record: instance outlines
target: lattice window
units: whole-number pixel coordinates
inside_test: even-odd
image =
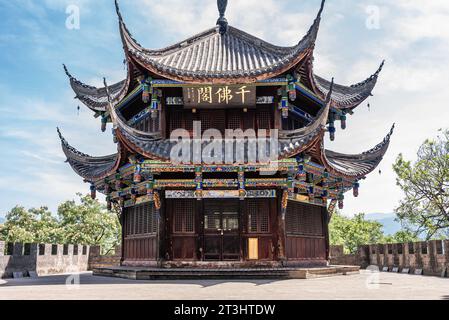
[[[143,216],[143,223],[144,227],[143,234],[144,232],[146,234],[151,233],[150,225],[153,219],[152,219],[151,215],[150,206],[144,206],[143,209],[144,209]]]
[[[233,112],[229,112],[228,117],[227,125],[227,129],[235,130],[238,129],[242,129],[242,125],[241,120],[242,118],[240,113],[239,112],[231,111]]]
[[[412,242],[411,241],[408,245],[408,250],[409,254],[415,254],[415,252],[414,243]]]
[[[264,129],[268,130],[271,129],[271,125],[272,121],[271,113],[269,109],[263,108],[264,109],[259,109],[258,108],[256,117],[257,119],[257,125],[258,129]]]
[[[248,200],[247,204],[248,220],[249,233],[270,233],[270,222],[269,205],[266,201],[260,200]]]
[[[243,114],[243,130],[254,129],[255,129],[255,113],[253,110],[249,110],[248,112]]]
[[[158,229],[158,223],[157,223],[159,220],[157,209],[156,211],[154,205],[152,205],[151,208],[152,209],[151,212],[152,219],[151,228],[151,232],[152,234],[156,234]]]
[[[171,132],[178,129],[184,128],[183,125],[183,112],[181,111],[172,111],[170,115],[169,128],[170,132]]]
[[[201,110],[199,116],[199,118],[201,122],[202,131],[203,133],[208,130],[211,129],[215,129],[223,133],[224,133],[226,126],[226,114],[224,110]]]
[[[195,214],[193,205],[193,201],[189,200],[177,200],[173,202],[173,223],[174,233],[195,233],[195,220],[194,218]]]
[[[157,220],[158,222],[157,213],[153,204],[148,203],[145,204],[126,209],[125,214],[126,219],[125,224],[125,236],[132,236],[150,234],[157,234]]]
[[[322,215],[322,211],[320,207],[312,206],[294,202],[289,202],[287,209],[286,222],[286,229],[287,233],[295,235],[316,236],[324,236],[323,227]]]

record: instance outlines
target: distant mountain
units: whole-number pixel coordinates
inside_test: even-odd
[[[403,229],[400,223],[395,221],[396,217],[396,214],[392,213],[373,213],[371,214],[367,214],[366,217],[367,220],[376,221],[380,223],[384,226],[383,230],[384,230],[385,235],[393,235],[397,232]]]

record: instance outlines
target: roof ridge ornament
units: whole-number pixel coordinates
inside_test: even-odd
[[[223,35],[227,32],[228,28],[228,22],[226,18],[225,17],[225,13],[227,8],[228,0],[217,0],[217,4],[219,13],[220,15],[218,20],[217,21],[217,26],[219,26],[219,31],[221,35]]]

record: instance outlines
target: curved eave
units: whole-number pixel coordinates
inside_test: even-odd
[[[319,140],[323,138],[331,106],[331,96],[333,92],[333,79],[331,80],[329,91],[327,94],[324,106],[313,121],[307,126],[298,130],[286,131],[280,131],[279,138],[279,142],[280,154],[282,158],[289,158],[297,155],[304,151],[313,145]]]
[[[312,26],[306,35],[295,47],[283,47],[275,46],[230,26],[224,35],[220,35],[218,28],[213,28],[177,44],[160,50],[151,50],[143,48],[131,35],[124,22],[116,0],[116,6],[120,24],[120,29],[124,47],[127,54],[133,61],[155,75],[177,81],[192,83],[248,83],[265,80],[279,75],[295,67],[313,50],[319,28],[324,2],[323,0],[319,13]]]
[[[344,111],[351,112],[369,97],[370,97],[377,83],[378,78],[384,66],[385,61],[383,61],[377,71],[365,80],[359,83],[352,85],[348,85],[334,84],[334,91],[332,97],[332,107]],[[314,54],[313,49],[296,70],[300,77],[302,84],[312,91],[319,97],[324,99],[329,91],[331,81],[319,76],[314,73]]]
[[[105,88],[99,88],[85,84],[77,79],[70,73],[64,64],[64,69],[66,73],[69,78],[71,86],[76,95],[75,99],[78,99],[90,109],[97,113],[101,113],[105,112],[107,108],[108,100]],[[109,89],[110,91],[113,103],[116,104],[124,98],[129,90],[130,76],[128,75],[127,79],[121,81],[113,85],[111,85]]]
[[[378,78],[384,66],[384,61],[382,63],[376,72],[364,81],[354,85],[348,86],[337,84],[334,85],[334,90],[332,96],[332,107],[342,110],[347,110],[351,111],[357,107],[373,94],[372,93],[377,83]],[[313,88],[315,88],[315,93],[321,96],[325,96],[328,93],[330,85],[329,81],[317,75],[313,74],[312,79]]]
[[[383,159],[389,147],[394,130],[394,125],[391,130],[381,143],[374,148],[361,154],[355,155],[348,155],[328,150],[324,150],[324,145],[322,145],[322,160],[328,171],[336,175],[342,176],[352,180],[358,180],[363,178],[367,175],[375,170]]]
[[[105,178],[118,169],[121,159],[121,152],[107,156],[101,157],[93,157],[78,151],[68,143],[62,135],[59,129],[57,130],[61,141],[63,151],[67,158],[67,161],[75,172],[86,181],[91,183]]]

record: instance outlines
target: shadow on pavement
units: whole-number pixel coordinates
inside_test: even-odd
[[[223,284],[238,283],[250,283],[259,286],[280,282],[285,280],[243,280],[238,279],[232,280],[144,280],[132,280],[116,278],[94,276],[90,273],[79,274],[79,283],[81,286],[86,285],[126,285],[130,284],[137,285],[142,284],[163,285],[197,285],[205,288]],[[66,283],[73,284],[73,281],[78,282],[78,274],[65,274],[63,275],[58,275],[44,276],[33,279],[29,278],[17,279],[6,279],[0,280],[0,288],[9,287],[40,286],[65,285]]]

